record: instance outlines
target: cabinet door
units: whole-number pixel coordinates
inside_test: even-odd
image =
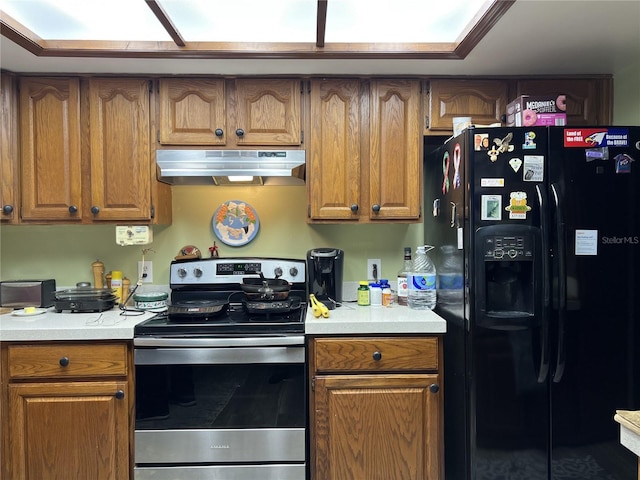
[[[2,73],[0,80],[0,199],[0,223],[17,223],[19,219],[18,209],[19,201],[19,175],[18,150],[17,146],[18,138],[18,108],[16,80],[12,75]]]
[[[150,196],[151,181],[149,81],[145,79],[127,78],[122,79],[110,78],[89,79],[91,178],[91,214],[94,220],[147,220],[151,219]]]
[[[16,480],[83,479],[120,480],[129,479],[129,415],[127,382],[89,382],[22,384],[9,385],[9,435],[11,439],[9,464],[13,470],[11,477]]]
[[[315,432],[313,450],[312,479],[317,480],[384,480],[395,479],[434,480],[441,479],[442,452],[441,437],[442,430],[441,407],[441,395],[433,385],[438,385],[438,375],[380,375],[356,375],[318,376],[315,380]]]
[[[566,103],[567,125],[609,125],[611,121],[611,115],[610,98],[612,98],[612,88],[610,79],[575,79],[565,78],[563,79],[534,79],[518,81],[516,97],[522,95],[553,95],[566,94]]]
[[[484,125],[501,122],[501,117],[505,113],[508,100],[508,85],[507,81],[491,80],[466,80],[440,79],[442,80],[430,80],[429,95],[428,127],[431,132],[439,134],[453,132],[453,117],[471,117],[474,124]]]
[[[299,80],[293,79],[237,79],[235,83],[234,105],[229,108],[235,112],[235,130],[228,135],[234,135],[238,146],[248,145],[275,146],[301,145],[301,85]]]
[[[160,119],[160,143],[164,144],[185,145],[213,145],[222,146],[226,144],[227,133],[225,99],[225,83],[223,79],[181,79],[163,79],[159,80]]]
[[[361,81],[357,79],[311,80],[311,131],[307,162],[307,184],[310,208],[309,212],[311,220],[357,220],[359,216],[360,201],[361,124]]]
[[[370,112],[369,202],[368,209],[371,220],[410,219],[419,219],[421,214],[422,196],[422,132],[420,125],[422,106],[419,80],[385,80],[372,80],[371,87]]]
[[[21,78],[20,83],[20,126],[22,219],[26,221],[33,220],[51,220],[80,221],[82,208],[81,177],[80,108],[79,80],[75,78]]]

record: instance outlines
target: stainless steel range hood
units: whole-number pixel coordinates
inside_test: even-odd
[[[182,149],[180,150],[156,150],[156,160],[159,180],[170,184],[181,185],[192,185],[217,184],[214,177],[245,176],[261,177],[263,185],[304,185],[305,167],[305,151],[289,149],[281,150],[217,150],[195,149]]]

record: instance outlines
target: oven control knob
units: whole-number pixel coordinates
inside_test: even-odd
[[[186,277],[187,273],[185,269],[183,268],[179,268],[177,272],[179,277],[182,278]]]
[[[200,278],[201,277],[203,273],[201,269],[199,268],[195,268],[194,270],[194,274],[196,278]]]
[[[276,278],[280,278],[283,274],[283,271],[281,267],[277,267],[274,269],[274,273]]]
[[[299,273],[297,267],[296,268],[295,266],[290,268],[289,272],[292,277],[296,277],[298,274]]]

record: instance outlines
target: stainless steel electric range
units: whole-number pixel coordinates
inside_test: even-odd
[[[160,314],[138,325],[134,334],[136,390],[135,459],[135,479],[142,480],[221,478],[236,480],[304,480],[306,473],[306,382],[304,329],[307,301],[306,260],[271,258],[238,258],[176,260],[170,264],[170,301],[167,313]]]

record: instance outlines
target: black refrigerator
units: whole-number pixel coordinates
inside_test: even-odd
[[[432,252],[438,271],[438,300],[435,311],[448,321],[444,342],[444,395],[446,480],[636,480],[638,458],[619,443],[619,425],[613,420],[616,409],[640,410],[640,127],[564,127],[469,128],[438,147],[425,145],[425,242],[436,247]],[[450,279],[452,265],[458,265],[459,280]],[[449,263],[452,249],[458,254],[459,262]]]

